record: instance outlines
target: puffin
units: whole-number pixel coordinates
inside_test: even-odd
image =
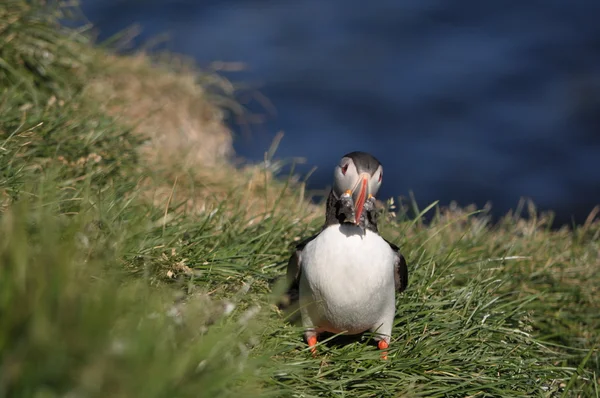
[[[318,337],[324,332],[339,334],[355,335],[372,331],[379,350],[385,350],[389,347],[396,310],[396,293],[405,291],[408,284],[408,273],[407,264],[398,247],[381,236],[377,227],[376,196],[383,179],[383,166],[372,154],[356,151],[344,155],[334,169],[333,185],[326,202],[325,222],[318,234],[298,242],[288,262],[286,279],[287,290],[279,308],[299,307],[304,336],[311,352],[315,356]],[[387,359],[387,352],[382,352],[382,358]]]

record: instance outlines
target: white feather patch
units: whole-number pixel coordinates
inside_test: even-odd
[[[396,259],[396,254],[385,240],[376,233],[350,224],[328,226],[317,237],[307,244],[301,254],[302,272],[300,288],[300,302],[304,325],[336,333],[344,331],[351,334],[358,333],[384,325],[380,333],[390,334],[395,310],[394,266]]]

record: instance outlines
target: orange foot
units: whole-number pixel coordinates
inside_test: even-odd
[[[378,343],[378,348],[381,350],[386,350],[389,346],[389,344],[384,340],[380,340]],[[387,351],[385,351],[381,353],[381,358],[384,360],[388,360]]]
[[[311,336],[307,338],[307,342],[311,352],[314,355],[312,356],[316,356],[316,351],[317,337],[315,336]]]

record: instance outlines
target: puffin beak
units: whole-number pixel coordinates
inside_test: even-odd
[[[357,184],[354,188],[352,194],[355,206],[355,224],[358,225],[362,214],[365,202],[369,195],[368,194],[369,184],[368,186],[369,176],[367,173],[363,173],[359,176],[359,180]]]

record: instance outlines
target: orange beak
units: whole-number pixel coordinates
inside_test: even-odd
[[[368,176],[361,176],[360,181],[354,191],[353,196],[358,195],[354,198],[355,208],[355,224],[359,224],[360,219],[362,214],[365,202],[367,198],[368,184]]]

